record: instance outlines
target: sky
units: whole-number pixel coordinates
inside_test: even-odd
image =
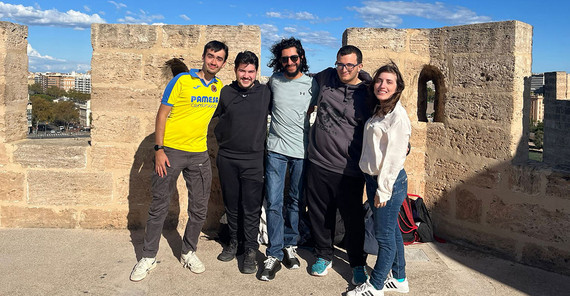
[[[334,64],[336,52],[342,44],[342,34],[346,28],[354,27],[411,28],[433,28],[487,22],[517,20],[533,25],[533,73],[560,71],[570,72],[570,16],[570,1],[486,0],[470,1],[378,1],[374,0],[360,1],[323,1],[319,0],[259,1],[248,0],[236,1],[219,0],[215,1],[171,1],[117,0],[113,1],[47,0],[41,1],[0,1],[0,21],[8,21],[28,26],[28,44],[29,70],[33,72],[85,72],[90,69],[90,62],[92,53],[90,27],[91,23],[116,23],[158,25],[163,24],[190,25],[256,25],[260,27],[262,43],[260,67],[262,76],[271,76],[271,70],[266,66],[270,57],[269,47],[283,38],[295,37],[301,40],[305,49],[310,72],[317,72]]]

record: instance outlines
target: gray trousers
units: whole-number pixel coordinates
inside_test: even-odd
[[[156,257],[158,250],[160,238],[165,220],[167,216],[171,198],[176,188],[177,179],[181,172],[188,188],[188,219],[182,241],[182,245],[181,249],[183,254],[196,250],[199,236],[206,218],[208,202],[210,194],[212,177],[210,159],[207,151],[203,152],[187,152],[165,147],[165,151],[170,163],[170,167],[167,166],[167,175],[162,177],[158,176],[157,172],[153,172],[152,181],[152,189],[153,199],[150,206],[143,249],[142,257]]]

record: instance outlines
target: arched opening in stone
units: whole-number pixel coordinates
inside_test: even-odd
[[[422,70],[418,82],[418,101],[417,105],[418,107],[417,112],[418,120],[422,122],[443,122],[445,112],[444,108],[446,88],[444,82],[443,74],[441,72],[437,67],[429,65],[425,65]]]

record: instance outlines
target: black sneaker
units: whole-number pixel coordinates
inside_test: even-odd
[[[244,256],[243,267],[242,273],[247,274],[252,274],[256,272],[257,271],[256,256],[256,250],[248,248],[245,252]]]
[[[229,245],[225,246],[223,250],[217,257],[218,260],[226,262],[233,260],[235,258],[238,246],[238,242],[233,240],[231,240]]]
[[[264,261],[264,269],[262,272],[260,280],[267,281],[274,279],[275,275],[281,268],[281,263],[277,258],[270,256]]]
[[[300,268],[300,262],[297,256],[296,246],[290,246],[283,249],[284,254],[283,263],[288,269],[296,269]]]

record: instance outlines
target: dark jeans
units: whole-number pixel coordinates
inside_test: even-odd
[[[391,269],[395,279],[402,279],[406,277],[405,270],[405,263],[403,239],[398,224],[398,215],[402,204],[407,195],[407,174],[403,168],[399,174],[395,182],[392,193],[391,199],[387,201],[386,206],[377,209],[374,205],[374,199],[378,185],[376,176],[365,175],[368,198],[371,208],[373,212],[375,236],[379,246],[377,258],[374,268],[372,272],[370,282],[378,289],[382,289],[385,279]]]
[[[345,232],[345,246],[351,267],[366,266],[366,255],[363,250],[364,242],[364,213],[363,206],[364,176],[349,176],[332,172],[322,168],[308,161],[307,170],[307,181],[305,189],[309,213],[309,218],[311,226],[311,233],[315,243],[315,256],[331,261],[333,257],[334,250],[333,241],[335,230],[337,207],[344,222]]]
[[[263,199],[264,173],[263,166],[263,158],[247,160],[228,158],[218,154],[217,159],[217,164],[224,203],[230,235],[230,239],[238,241],[243,237],[243,242],[245,249],[250,248],[256,250],[259,248],[258,237],[262,203]]]
[[[177,180],[181,172],[188,188],[188,219],[183,237],[182,248],[183,254],[196,250],[199,236],[206,217],[212,177],[211,172],[210,158],[207,151],[203,152],[188,152],[165,147],[164,151],[169,159],[170,167],[166,167],[167,171],[167,175],[161,178],[154,170],[152,177],[152,189],[153,199],[150,206],[143,249],[142,257],[155,257],[158,251],[160,238],[162,231],[165,219],[167,217],[170,200],[176,187]]]

